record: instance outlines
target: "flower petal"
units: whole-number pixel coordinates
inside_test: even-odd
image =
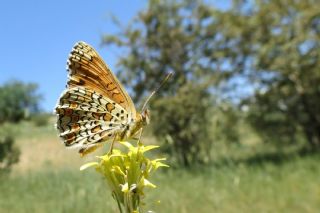
[[[156,185],[152,184],[151,182],[144,178],[144,180],[143,181],[145,182],[143,182],[144,186],[148,186],[154,188],[156,188]]]
[[[143,154],[144,152],[160,147],[156,145],[149,145],[147,146],[143,146],[142,149]]]
[[[90,162],[88,163],[87,163],[83,165],[80,167],[80,171],[82,171],[88,168],[94,166],[96,167],[100,164],[97,162]]]
[[[125,193],[129,192],[129,190],[128,183],[126,183],[122,185],[121,183],[121,191]]]

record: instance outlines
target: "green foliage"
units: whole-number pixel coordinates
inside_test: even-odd
[[[267,137],[277,136],[280,141],[292,141],[301,129],[304,133],[305,137],[313,147],[320,147],[320,71],[319,55],[320,39],[320,18],[319,1],[314,0],[300,1],[289,0],[285,1],[270,0],[266,1],[257,0],[252,2],[240,1],[234,1],[233,9],[223,12],[215,13],[216,22],[211,25],[221,33],[221,39],[217,41],[214,50],[215,54],[220,54],[227,65],[225,71],[232,71],[230,75],[233,79],[245,79],[255,87],[254,96],[246,100],[244,104],[249,105],[249,120],[255,129]]]
[[[18,162],[20,153],[19,149],[14,145],[13,131],[3,125],[3,123],[8,122],[17,122],[23,119],[29,118],[30,114],[40,111],[38,104],[40,97],[37,93],[38,86],[35,84],[26,84],[22,82],[18,81],[10,81],[1,86],[0,87],[0,125],[1,129],[0,136],[0,173],[8,173],[10,170],[13,164]]]
[[[210,95],[207,91],[212,82],[217,78],[213,68],[215,59],[207,52],[209,43],[214,40],[214,30],[202,28],[209,22],[213,20],[209,13],[210,9],[200,1],[166,1],[150,0],[146,10],[140,12],[133,24],[128,26],[117,35],[106,35],[103,39],[104,44],[117,45],[126,49],[127,54],[123,55],[119,60],[121,72],[118,72],[122,81],[134,90],[134,100],[141,101],[147,90],[151,92],[164,76],[173,70],[174,74],[173,79],[165,85],[157,95],[158,101],[152,104],[154,131],[159,140],[169,139],[169,144],[174,146],[167,150],[173,153],[179,163],[187,166],[193,163],[202,162],[208,162],[210,158],[208,154],[212,141],[208,135],[209,121],[208,115]]]
[[[259,134],[265,142],[281,142],[277,145],[287,145],[296,142],[300,132],[297,124],[295,120],[281,111],[279,111],[279,106],[275,104],[278,98],[273,95],[265,94],[255,94],[256,104],[250,99],[250,110],[247,115],[247,119],[249,122]]]
[[[19,81],[12,81],[0,86],[0,100],[1,98],[0,107],[0,124],[6,121],[13,122],[17,122],[30,116],[30,114],[34,113],[39,111],[39,101],[41,97],[37,92],[38,87],[36,84],[30,83],[27,84]]]
[[[213,119],[211,129],[211,134],[214,138],[216,143],[217,142],[224,143],[228,145],[228,144],[233,143],[240,143],[240,135],[239,131],[240,127],[240,121],[242,121],[242,117],[239,110],[230,103],[224,102],[222,103],[216,104],[216,106],[212,108],[211,113],[214,115],[212,119]]]
[[[211,147],[213,142],[208,131],[211,129],[211,124],[212,116],[210,115],[211,103],[208,92],[201,86],[193,84],[191,82],[179,88],[176,95],[164,98],[159,98],[155,100],[152,109],[156,109],[152,115],[153,123],[152,123],[154,134],[164,141],[165,145],[162,145],[162,150],[170,154],[170,160],[175,161],[181,165],[188,166],[198,163],[206,163],[210,162],[211,156]]]
[[[201,82],[211,82],[214,78],[213,73],[213,69],[215,58],[206,52],[214,39],[215,29],[206,29],[202,27],[207,23],[213,20],[209,12],[210,8],[201,1],[172,1],[166,0],[162,1],[154,0],[149,0],[147,9],[141,12],[134,20],[133,24],[129,25],[118,34],[114,35],[105,35],[103,39],[104,44],[112,45],[117,45],[126,49],[127,54],[122,55],[119,60],[120,70],[119,74],[122,82],[131,87],[135,91],[134,98],[137,101],[141,100],[146,91],[152,91],[162,78],[169,72],[174,71],[174,80],[170,81],[160,92],[160,94],[175,93],[182,86],[190,81]]]
[[[4,135],[0,136],[0,175],[6,174],[10,172],[11,166],[19,161],[19,157],[20,153],[19,149],[14,145],[14,141],[13,137],[9,136],[2,136]]]
[[[319,62],[320,14],[318,7],[319,2],[315,0],[299,1],[289,0],[284,2],[275,0],[261,1],[233,1],[233,5],[229,10],[221,11],[202,1],[167,1],[150,0],[147,9],[140,12],[133,22],[116,35],[106,35],[103,40],[106,45],[114,44],[124,48],[127,52],[119,60],[120,70],[119,75],[123,82],[132,88],[135,94],[135,100],[140,102],[146,93],[154,88],[165,74],[171,71],[175,72],[175,78],[167,84],[158,96],[168,100],[165,106],[170,106],[170,97],[178,97],[179,91],[191,82],[198,86],[207,85],[204,90],[213,92],[218,101],[230,97],[230,103],[242,103],[247,110],[248,120],[254,129],[267,141],[276,141],[283,144],[293,143],[302,132],[306,140],[314,147],[320,147],[320,66]],[[198,134],[205,131],[202,124],[195,122],[191,125],[184,121],[191,115],[182,110],[184,103],[179,102],[182,106],[172,104],[178,114],[181,109],[183,113],[179,116],[163,116],[168,121],[166,129],[161,122],[161,128],[155,128],[157,136],[170,136],[172,143],[185,144],[180,138],[183,131],[194,132],[191,128],[199,128]],[[215,138],[222,138],[220,132],[225,132],[237,116],[231,106],[222,118],[213,118],[216,124],[221,124],[215,132],[220,135],[214,135]],[[161,120],[160,115],[166,112],[164,103],[159,109],[157,104],[151,104],[155,120]],[[237,131],[235,127],[226,136],[224,140],[229,141],[237,141]],[[191,133],[188,137],[188,143],[204,143],[198,141],[201,137]],[[172,128],[176,121],[180,126],[169,134],[163,130]],[[207,120],[198,113],[199,121]],[[191,148],[186,148],[185,151],[192,153]],[[191,101],[197,99],[190,96]]]

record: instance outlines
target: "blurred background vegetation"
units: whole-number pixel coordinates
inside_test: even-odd
[[[175,75],[156,96],[150,104],[151,124],[146,130],[144,142],[162,145],[158,155],[167,157],[172,168],[155,178],[159,188],[146,199],[150,201],[160,199],[162,203],[150,202],[146,208],[160,212],[317,212],[320,208],[320,169],[318,164],[320,157],[320,9],[318,0],[295,1],[258,0],[252,1],[234,0],[230,9],[220,10],[203,1],[176,0],[149,0],[146,8],[138,13],[129,25],[123,27],[115,17],[114,21],[118,26],[118,33],[102,35],[102,45],[115,46],[123,51],[115,71],[132,96],[137,106],[141,106],[146,97],[168,73],[173,71]],[[76,153],[64,150],[53,127],[55,117],[41,110],[39,103],[42,97],[36,84],[11,81],[0,86],[0,179],[0,212],[104,212],[108,209],[117,210],[108,192],[104,192],[103,182],[93,173],[81,173],[76,170],[83,162],[91,159],[79,159]]]

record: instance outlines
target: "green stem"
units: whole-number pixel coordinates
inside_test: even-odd
[[[117,196],[115,192],[113,190],[113,195],[115,199],[117,202],[120,213],[123,213],[121,206],[121,205]]]

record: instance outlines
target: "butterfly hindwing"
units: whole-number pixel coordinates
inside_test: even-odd
[[[60,136],[67,147],[75,147],[86,148],[101,142],[113,139],[117,133],[121,131],[122,126],[127,123],[129,115],[122,106],[96,92],[84,87],[75,87],[66,90],[62,95],[56,108],[56,113],[58,114],[57,127],[60,132]]]

